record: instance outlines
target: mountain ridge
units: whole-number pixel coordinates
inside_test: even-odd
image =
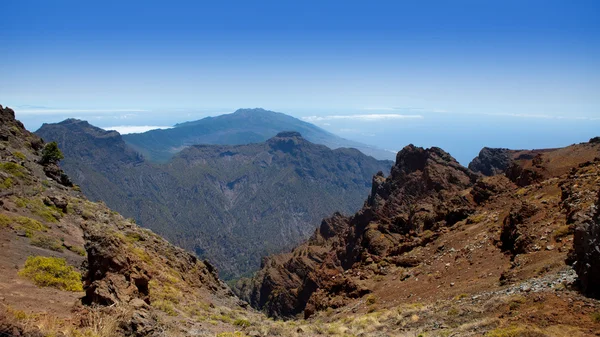
[[[392,308],[397,301],[436,303],[447,300],[460,306],[460,298],[472,298],[466,303],[477,304],[479,299],[517,293],[523,303],[530,301],[528,293],[532,284],[536,284],[536,295],[551,300],[567,280],[576,289],[578,281],[591,296],[597,296],[592,285],[600,282],[590,264],[598,247],[592,237],[598,235],[597,212],[594,205],[600,203],[600,144],[592,141],[557,149],[513,151],[515,155],[502,171],[488,177],[473,172],[455,161],[449,154],[438,148],[424,149],[409,145],[399,152],[389,178],[380,173],[373,178],[372,190],[363,208],[351,217],[337,213],[324,219],[311,238],[288,253],[274,255],[264,259],[259,272],[251,279],[239,280],[233,290],[253,306],[275,317],[319,316],[321,311],[339,318],[352,307],[352,312],[365,315],[382,307]],[[587,263],[575,263],[576,268],[581,268],[578,279],[571,276],[575,273],[565,262],[573,264],[575,255]],[[573,253],[571,240],[565,238],[574,232],[578,244]],[[542,274],[547,279],[544,287],[535,279]],[[555,300],[556,307],[569,306],[564,301]],[[408,305],[408,311],[426,315],[427,310],[411,310]],[[413,322],[421,321],[413,316]]]
[[[187,147],[163,164],[147,162],[125,143],[117,132],[100,130],[83,121],[68,120],[57,124],[46,124],[36,132],[47,140],[57,141],[64,153],[63,168],[92,200],[102,200],[125,215],[165,236],[173,242],[213,261],[227,278],[246,273],[258,267],[262,256],[289,248],[309,236],[324,215],[337,210],[349,213],[359,208],[368,192],[371,176],[379,171],[387,171],[392,162],[377,161],[355,149],[330,149],[323,145],[311,143],[296,131],[280,132],[265,142],[241,145],[195,145]]]
[[[271,111],[260,108],[252,109],[239,109],[232,113],[213,117],[207,117],[199,120],[176,124],[174,128],[148,131],[144,133],[123,135],[123,139],[133,148],[152,161],[164,162],[185,147],[197,144],[220,144],[237,145],[262,142],[283,131],[298,131],[308,140],[314,143],[326,145],[330,148],[351,147],[356,148],[366,154],[381,160],[394,158],[394,153],[339,137],[314,125],[285,114]]]

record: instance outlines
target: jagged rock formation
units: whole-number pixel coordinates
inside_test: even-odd
[[[56,141],[66,154],[62,166],[90,199],[103,201],[126,216],[134,218],[138,224],[151,229],[178,245],[212,261],[220,271],[222,277],[231,278],[257,270],[262,256],[290,248],[309,237],[323,217],[337,210],[349,214],[359,209],[368,193],[372,175],[378,171],[390,169],[392,162],[378,161],[353,149],[331,149],[310,142],[297,132],[283,132],[262,143],[235,146],[217,145],[197,145],[186,148],[165,164],[155,164],[147,162],[128,146],[117,132],[100,130],[84,121],[70,119],[57,124],[45,124],[36,132],[47,140]]]
[[[362,210],[349,218],[338,214],[324,220],[310,240],[289,253],[269,257],[263,261],[262,269],[250,280],[241,280],[236,286],[236,292],[254,306],[273,316],[289,317],[299,314],[310,317],[325,309],[344,311],[353,303],[353,308],[365,302],[367,308],[380,298],[385,298],[387,302],[405,301],[418,293],[418,300],[440,298],[440,293],[459,294],[477,287],[507,287],[526,279],[559,267],[570,244],[565,223],[569,220],[559,210],[570,202],[560,202],[560,189],[575,186],[573,193],[578,208],[590,204],[589,198],[581,201],[581,189],[598,192],[599,165],[585,164],[600,153],[599,145],[582,144],[555,150],[516,151],[511,164],[544,173],[519,187],[519,180],[512,181],[498,170],[492,177],[480,176],[461,166],[448,154],[438,148],[426,149],[408,146],[399,153],[395,164],[387,178],[381,172],[373,177],[372,190]],[[581,165],[593,165],[584,173]],[[565,178],[570,169],[574,178]]]
[[[591,167],[600,165],[600,157],[594,161],[583,164],[579,170],[573,170],[568,181],[562,185],[562,197],[563,207],[567,213],[567,220],[574,234],[573,241],[573,247],[569,254],[567,262],[572,264],[577,273],[581,290],[590,297],[600,298],[600,191],[598,191],[599,182],[592,180],[593,176]],[[580,177],[587,177],[590,181],[586,184],[582,184]]]
[[[512,153],[515,152],[508,149],[498,148],[492,148],[484,147],[480,152],[477,157],[472,160],[468,167],[471,171],[480,173],[486,176],[493,176],[504,172],[510,165],[512,161]]]
[[[574,235],[574,259],[576,263],[575,268],[577,272],[583,292],[592,297],[600,298],[600,193],[598,199],[593,209],[590,211],[591,217],[586,221],[576,225]]]
[[[525,221],[533,216],[537,212],[537,208],[533,205],[523,201],[522,205],[518,205],[511,210],[509,214],[504,220],[500,236],[501,246],[502,250],[510,252],[514,256],[518,254],[526,253],[532,241],[531,237],[525,232],[526,226],[523,225]]]
[[[323,221],[320,227],[306,244],[299,246],[292,253],[265,259],[261,270],[252,281],[243,281],[238,284],[239,294],[254,306],[265,310],[271,315],[289,316],[302,312],[308,317],[315,311],[328,307],[339,307],[345,304],[348,298],[356,298],[370,292],[367,286],[347,276],[345,272],[358,265],[365,263],[385,261],[401,264],[409,263],[396,257],[432,240],[440,231],[469,216],[473,209],[472,201],[458,193],[472,186],[477,176],[460,165],[449,154],[438,148],[424,149],[409,145],[399,152],[390,176],[386,179],[381,172],[373,178],[372,191],[362,210],[350,218],[337,214]]]

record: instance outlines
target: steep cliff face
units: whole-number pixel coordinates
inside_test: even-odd
[[[469,216],[473,209],[473,203],[467,193],[460,193],[473,185],[477,176],[460,165],[449,154],[438,148],[424,149],[409,145],[398,153],[396,161],[387,179],[380,173],[373,178],[372,191],[362,210],[350,218],[337,214],[325,220],[308,242],[298,247],[291,253],[265,259],[261,271],[250,281],[241,281],[238,285],[239,293],[256,307],[265,309],[271,315],[290,316],[304,311],[306,316],[310,316],[314,311],[328,307],[340,307],[350,299],[362,296],[371,290],[359,279],[347,274],[350,269],[359,274],[362,267],[373,262],[390,261],[400,264],[409,264],[413,262],[403,260],[400,255],[430,241],[447,227]]]
[[[562,193],[563,207],[567,214],[569,229],[574,232],[573,246],[566,261],[571,264],[578,274],[579,282],[582,292],[592,297],[600,299],[600,183],[595,175],[596,168],[600,166],[600,156],[595,161],[582,164],[578,170],[573,170],[568,179],[562,186]]]

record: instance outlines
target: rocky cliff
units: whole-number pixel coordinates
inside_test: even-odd
[[[592,296],[597,285],[594,218],[600,178],[600,145],[590,142],[552,150],[517,151],[508,166],[491,176],[479,175],[461,166],[448,154],[437,148],[425,149],[409,146],[398,153],[396,162],[387,178],[381,173],[374,176],[371,193],[362,209],[350,218],[337,214],[325,219],[309,241],[290,252],[263,259],[262,269],[251,279],[241,280],[236,286],[236,292],[254,306],[276,317],[331,317],[335,319],[351,314],[366,317],[380,317],[383,308],[389,324],[397,324],[396,332],[457,331],[444,325],[461,326],[478,311],[480,328],[465,327],[460,335],[481,335],[491,333],[554,335],[553,328],[541,327],[537,322],[551,320],[550,326],[560,325],[584,336],[596,330],[593,316],[600,306],[598,302],[579,295],[578,289]],[[536,178],[526,182],[504,174],[512,164],[539,174]],[[574,271],[563,262],[574,245],[571,262],[577,260]],[[485,326],[484,317],[494,317],[491,326]],[[586,308],[580,312],[571,305],[575,302]],[[432,324],[433,328],[418,330],[424,324]]]
[[[411,265],[414,261],[403,259],[402,255],[431,241],[447,228],[466,218],[473,212],[474,206],[467,193],[460,193],[473,185],[477,176],[460,165],[449,154],[438,148],[424,149],[409,145],[399,152],[390,175],[386,179],[381,172],[373,178],[372,191],[363,208],[352,217],[345,217],[339,214],[324,220],[319,228],[307,243],[302,245],[289,254],[266,259],[263,263],[262,269],[252,281],[243,281],[238,285],[239,293],[255,307],[263,308],[271,315],[291,316],[303,311],[308,318],[315,310],[343,306],[348,298],[357,298],[371,291],[359,279],[347,274],[349,270],[367,264],[385,261],[401,265]]]

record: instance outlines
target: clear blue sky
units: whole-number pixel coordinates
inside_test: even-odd
[[[84,118],[99,126],[132,125],[166,125],[235,110],[241,107],[262,107],[298,116],[343,136],[394,150],[412,142],[421,146],[441,145],[465,163],[483,145],[513,147],[543,147],[567,145],[600,133],[600,1],[505,1],[479,0],[465,1],[162,1],[46,1],[8,0],[0,2],[0,104],[11,106],[30,129],[71,116]]]

